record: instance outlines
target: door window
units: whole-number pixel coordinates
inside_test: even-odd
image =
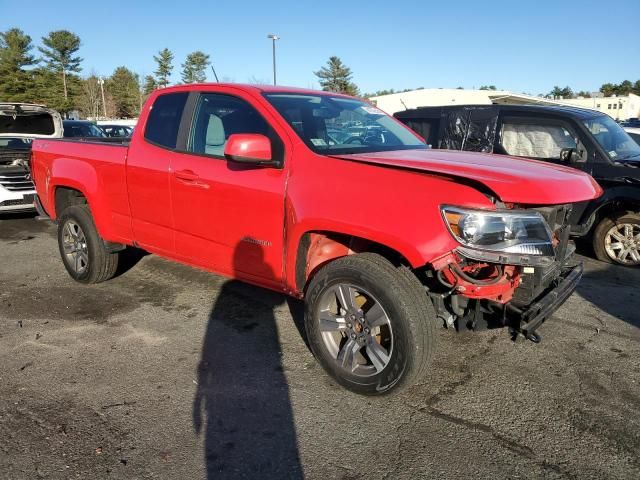
[[[155,100],[150,112],[145,130],[145,139],[159,146],[171,149],[176,149],[178,133],[182,115],[186,102],[188,96],[188,92],[181,92],[161,95]]]
[[[199,100],[187,150],[190,152],[218,157],[223,157],[225,145],[231,135],[240,133],[270,135],[270,127],[260,114],[247,102],[239,98],[227,95],[217,94],[202,94]]]
[[[560,160],[562,149],[578,149],[577,137],[568,126],[560,122],[535,119],[505,119],[501,128],[500,142],[502,149],[508,155],[550,160]]]

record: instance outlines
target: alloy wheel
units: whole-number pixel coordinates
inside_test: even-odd
[[[605,235],[605,250],[610,258],[621,264],[628,265],[635,265],[640,264],[640,225],[629,223],[620,223],[613,226]]]
[[[70,265],[77,274],[81,274],[85,272],[89,265],[88,245],[85,235],[82,229],[77,223],[72,220],[68,220],[65,224],[63,232],[63,248],[67,263]]]
[[[324,345],[339,367],[356,376],[366,377],[378,374],[389,364],[393,350],[393,332],[390,319],[378,299],[362,288],[351,284],[339,283],[330,287],[321,295],[316,316]]]

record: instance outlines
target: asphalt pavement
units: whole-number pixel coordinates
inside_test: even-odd
[[[612,266],[584,257],[586,273],[577,293],[542,327],[543,343],[513,342],[505,330],[459,334],[441,329],[433,367],[420,383],[396,395],[375,398],[361,397],[341,389],[325,375],[308,350],[301,335],[301,304],[280,295],[147,255],[131,255],[131,269],[111,281],[93,286],[78,285],[67,276],[58,254],[54,225],[22,215],[0,218],[0,479],[196,479],[200,478],[311,479],[353,479],[640,478],[640,271]]]

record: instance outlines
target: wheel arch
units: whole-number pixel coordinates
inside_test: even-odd
[[[636,196],[624,196],[609,198],[596,207],[592,213],[591,213],[589,221],[592,226],[592,231],[605,218],[626,213],[640,213],[640,190]]]
[[[57,219],[63,211],[70,206],[75,205],[86,205],[90,208],[85,194],[80,189],[59,185],[54,187],[53,194],[54,192],[54,214]]]
[[[322,266],[333,260],[344,256],[367,252],[376,253],[387,259],[393,264],[398,266],[403,265],[411,266],[409,259],[397,249],[361,236],[329,230],[311,230],[305,232],[300,236],[296,245],[295,264],[292,281],[296,293],[301,294],[312,277]]]

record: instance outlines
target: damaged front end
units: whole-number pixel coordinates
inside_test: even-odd
[[[537,343],[541,338],[536,330],[574,291],[582,275],[582,265],[574,260],[575,247],[569,240],[569,216],[572,206],[518,207],[511,205],[510,208],[487,212],[443,206],[443,217],[452,234],[460,244],[459,248],[433,262],[430,269],[425,271],[425,282],[439,318],[450,328],[476,330],[484,328],[509,327],[515,336],[520,334]]]

